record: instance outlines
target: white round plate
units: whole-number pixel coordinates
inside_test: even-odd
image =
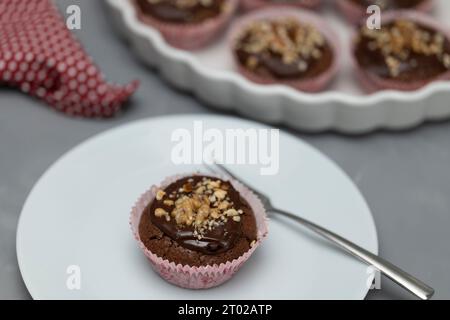
[[[58,161],[46,172],[33,189],[22,210],[17,233],[17,256],[23,279],[32,297],[36,299],[363,299],[367,293],[367,266],[292,223],[279,218],[272,218],[268,238],[231,281],[217,288],[201,291],[186,290],[170,285],[154,273],[133,237],[129,225],[129,212],[137,198],[153,184],[157,184],[167,176],[199,170],[200,166],[177,166],[171,162],[171,133],[178,128],[191,129],[200,116],[173,116],[140,121],[109,131],[91,139],[72,150]],[[375,253],[378,251],[376,230],[369,208],[357,188],[335,164],[310,146],[289,135],[280,133],[280,170],[276,176],[262,176],[257,166],[230,166],[232,170],[269,193],[277,205],[333,230]],[[237,128],[269,128],[259,124],[234,118],[210,116],[203,116],[204,128],[230,129]],[[77,273],[67,273],[69,266],[75,266],[81,273],[81,290],[69,290],[66,281]]]
[[[315,94],[303,93],[281,85],[265,86],[257,85],[245,79],[236,72],[225,37],[221,37],[212,45],[200,51],[190,52],[176,49],[167,44],[156,30],[141,23],[136,17],[135,11],[129,0],[106,0],[107,7],[111,9],[111,15],[120,32],[124,35],[140,58],[149,65],[157,68],[166,79],[176,87],[192,92],[210,105],[223,110],[232,110],[251,118],[270,123],[283,123],[295,129],[314,131],[332,130],[349,133],[361,133],[383,128],[397,130],[413,127],[427,120],[440,120],[450,117],[450,82],[435,83],[415,92],[407,92],[385,91],[370,95],[363,94],[354,78],[351,67],[349,49],[351,41],[351,29],[337,13],[332,1],[326,1],[326,8],[320,12],[339,34],[341,45],[341,71],[333,86],[326,92]],[[436,0],[435,16],[444,26],[448,26],[450,7],[450,0]]]

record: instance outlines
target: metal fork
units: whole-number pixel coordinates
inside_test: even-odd
[[[331,242],[350,254],[378,270],[393,281],[421,299],[426,300],[430,299],[434,293],[434,289],[396,266],[335,233],[320,226],[310,221],[288,212],[277,208],[273,206],[269,197],[241,179],[232,173],[222,165],[215,163],[212,165],[204,164],[211,172],[224,174],[242,183],[252,190],[260,199],[268,212],[278,213],[295,221]]]

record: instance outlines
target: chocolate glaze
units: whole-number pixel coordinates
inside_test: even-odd
[[[162,200],[157,202],[156,198],[148,207],[145,214],[150,215],[150,221],[164,233],[183,247],[206,254],[211,255],[227,251],[234,246],[236,242],[242,235],[242,223],[233,221],[231,218],[224,224],[206,232],[204,238],[199,241],[195,235],[193,226],[177,225],[174,218],[168,221],[163,217],[159,218],[154,215],[156,208],[162,208],[168,212],[172,211],[173,207],[165,205]],[[222,184],[228,186],[228,196],[234,204],[233,206],[236,210],[240,209],[244,211],[244,215],[253,215],[252,211],[247,203],[233,187],[229,182],[223,181]],[[179,180],[169,186],[164,190],[168,196],[174,191],[177,191],[186,184],[194,185],[204,177],[202,176],[195,176]],[[193,182],[188,182],[189,179],[193,179]],[[211,179],[218,180],[216,177]],[[180,194],[189,194],[185,192]]]
[[[329,44],[326,41],[322,47],[317,48],[322,55],[318,58],[313,58],[312,56],[306,59],[302,57],[295,60],[291,63],[284,63],[280,54],[267,50],[257,53],[250,53],[242,48],[251,42],[251,34],[244,34],[239,40],[234,50],[238,61],[242,66],[246,67],[251,71],[263,77],[272,77],[283,80],[288,79],[294,79],[298,80],[312,78],[317,76],[328,70],[332,65],[334,57],[333,51]],[[255,58],[258,62],[255,68],[250,68],[247,66],[247,62],[250,57]],[[306,68],[302,69],[298,67],[300,63],[304,64]]]
[[[394,77],[391,75],[382,53],[379,49],[374,51],[369,49],[369,43],[372,41],[366,37],[362,36],[355,49],[355,56],[359,65],[365,70],[382,78],[389,79],[394,79],[402,81],[429,80],[434,78],[447,71],[448,71],[436,55],[427,56],[411,52],[409,59],[401,63],[399,76]],[[444,47],[446,52],[450,53],[450,42],[446,38]],[[418,25],[423,29],[432,33],[436,32],[435,31],[424,26]],[[385,25],[385,27],[391,27],[393,23]]]
[[[152,3],[147,0],[136,0],[138,6],[139,6],[143,13],[165,21],[176,23],[196,23],[201,22],[207,19],[215,17],[221,14],[222,10],[223,10],[224,0],[212,0],[212,6],[205,6],[200,3],[188,8],[183,8],[176,5],[176,0],[167,0],[156,3]]]
[[[381,5],[381,9],[385,9],[383,10],[390,9],[404,9],[413,8],[420,4],[424,0],[387,0],[383,1],[375,0],[351,0],[352,2],[365,8],[371,5],[378,4],[378,5],[383,4],[385,5]]]
[[[250,54],[240,49],[236,50],[236,55],[239,62],[245,67],[247,59],[251,56],[255,57],[259,62],[257,68],[250,70],[262,76],[269,76],[281,79],[305,79],[312,78],[321,74],[331,67],[333,60],[333,52],[328,44],[321,49],[322,55],[320,59],[303,59],[302,61],[306,62],[307,66],[306,70],[302,70],[298,67],[300,60],[294,61],[293,63],[287,64],[283,62],[281,56],[271,52],[265,52],[258,54]]]

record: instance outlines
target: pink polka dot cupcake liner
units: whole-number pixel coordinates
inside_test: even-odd
[[[162,21],[142,12],[137,4],[133,1],[138,17],[141,21],[159,31],[165,40],[174,47],[186,50],[192,50],[199,49],[214,41],[219,34],[225,30],[232,18],[238,7],[238,0],[228,0],[226,3],[226,7],[222,13],[217,17],[208,19],[202,22],[194,24],[186,23],[172,23]]]
[[[336,3],[337,7],[342,14],[346,19],[349,23],[355,24],[360,23],[363,18],[367,17],[366,9],[368,8],[363,6],[355,4],[352,0],[337,0]],[[415,10],[426,13],[431,12],[434,6],[434,0],[424,0],[417,5],[413,10]]]
[[[183,288],[192,289],[206,289],[218,286],[231,279],[236,272],[243,266],[268,235],[268,229],[266,211],[260,199],[250,190],[238,181],[221,176],[215,176],[224,180],[228,180],[252,208],[256,220],[257,234],[257,239],[255,244],[245,253],[240,257],[234,260],[218,265],[210,265],[197,267],[188,265],[176,264],[160,257],[148,250],[140,238],[139,231],[139,224],[143,213],[150,203],[155,199],[157,191],[166,187],[184,177],[193,176],[193,174],[188,174],[184,175],[178,175],[167,178],[158,186],[153,186],[138,199],[131,211],[130,224],[134,237],[138,243],[140,248],[148,259],[155,272],[165,280],[172,284]]]
[[[411,81],[407,82],[383,78],[367,71],[360,67],[353,53],[355,52],[355,42],[353,42],[352,53],[352,63],[354,67],[356,77],[362,88],[368,93],[372,93],[383,90],[414,91],[419,89],[432,82],[450,80],[450,70],[434,78],[429,80]],[[446,38],[450,40],[450,30],[444,28],[431,17],[425,14],[410,10],[399,10],[397,11],[390,11],[382,15],[382,23],[386,24],[401,18],[407,19],[415,22],[419,24],[441,32]]]
[[[284,1],[262,0],[241,0],[241,6],[244,11],[249,11],[262,8],[267,6],[290,5],[302,8],[311,9],[316,9],[322,4],[322,0],[306,0],[288,1],[290,0]]]
[[[263,85],[283,85],[291,87],[300,91],[315,93],[321,91],[326,88],[335,77],[339,69],[339,57],[340,47],[337,34],[331,28],[323,19],[313,12],[309,12],[296,9],[286,6],[278,6],[275,8],[267,8],[248,13],[235,22],[228,36],[231,50],[235,47],[238,38],[242,30],[253,21],[268,19],[274,19],[288,17],[293,17],[302,23],[306,23],[314,26],[321,32],[329,44],[333,51],[333,61],[329,69],[317,76],[311,78],[298,80],[294,79],[279,79],[274,77],[258,75],[241,64],[233,52],[233,56],[239,73],[252,82]]]

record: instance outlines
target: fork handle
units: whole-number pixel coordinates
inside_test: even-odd
[[[285,211],[274,208],[270,208],[268,211],[276,212],[298,222],[304,226],[338,246],[357,258],[374,267],[393,281],[421,299],[426,300],[430,299],[434,293],[434,289],[396,266],[346,239],[324,228],[298,216]]]

